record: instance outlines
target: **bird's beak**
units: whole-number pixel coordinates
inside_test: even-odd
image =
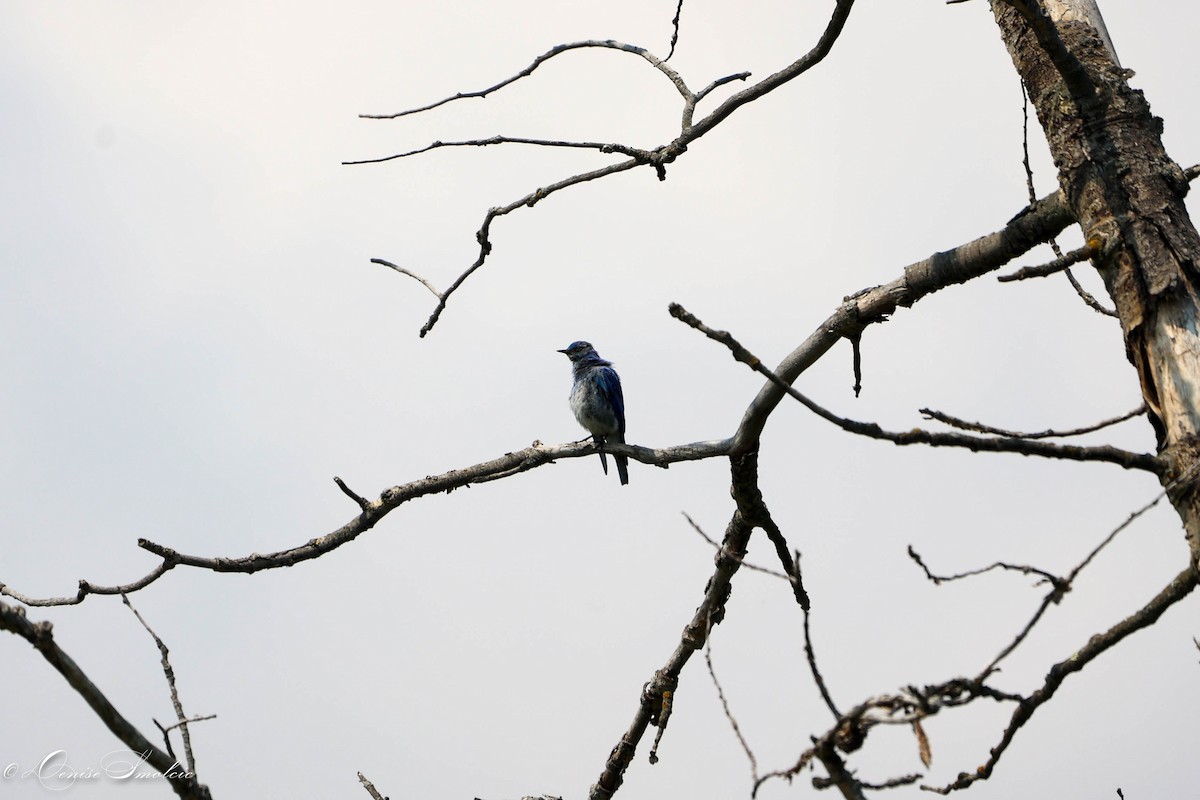
[[[556,350],[556,352],[567,354],[569,350],[565,349],[559,349],[561,350]]]

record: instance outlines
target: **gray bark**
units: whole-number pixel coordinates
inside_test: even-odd
[[[1168,465],[1163,481],[1183,522],[1195,570],[1200,557],[1200,504],[1196,488],[1200,459],[1200,238],[1182,202],[1189,186],[1183,171],[1166,153],[1161,140],[1162,120],[1153,116],[1143,93],[1128,86],[1129,73],[1118,64],[1095,2],[1087,0],[992,0],[992,9],[1008,51],[1036,109],[1059,173],[1059,182],[1071,210],[1096,254],[1092,260],[1115,304],[1122,327],[1128,358],[1136,369],[1162,457]]]

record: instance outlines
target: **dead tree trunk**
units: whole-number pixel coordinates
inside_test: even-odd
[[[1131,88],[1126,80],[1133,74],[1119,65],[1094,0],[992,0],[992,9],[1006,45],[1037,112],[1057,168],[1060,185],[1093,253],[1092,262],[1102,277],[1120,318],[1129,361],[1135,366],[1161,453],[1169,468],[1163,480],[1182,519],[1190,550],[1193,570],[1200,570],[1200,497],[1195,479],[1200,470],[1200,239],[1183,203],[1189,185],[1183,171],[1167,154],[1161,141],[1162,120],[1153,116],[1142,92]]]

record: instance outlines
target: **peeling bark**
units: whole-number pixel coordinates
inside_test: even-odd
[[[1196,488],[1200,446],[1200,239],[1182,201],[1189,187],[1183,171],[1167,154],[1161,140],[1162,120],[1153,116],[1143,93],[1128,86],[1129,71],[1119,66],[1095,3],[1090,0],[992,0],[992,9],[1008,51],[1036,109],[1057,168],[1061,188],[1088,241],[1100,254],[1091,261],[1102,277],[1120,318],[1128,357],[1136,369],[1161,453],[1170,466],[1163,480],[1184,523],[1194,569],[1200,569],[1200,501]]]

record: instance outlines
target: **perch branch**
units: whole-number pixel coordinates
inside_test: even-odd
[[[385,516],[404,502],[428,495],[449,492],[459,488],[508,476],[553,463],[559,459],[584,457],[597,453],[596,445],[589,440],[563,445],[534,445],[492,460],[392,487],[382,492],[378,499],[369,501],[355,518],[336,530],[289,549],[265,554],[254,553],[236,558],[186,555],[143,538],[138,539],[138,546],[162,559],[162,563],[142,579],[120,586],[98,586],[82,579],[74,597],[35,598],[21,594],[0,581],[0,595],[9,596],[28,606],[76,605],[90,595],[132,594],[150,584],[178,565],[226,573],[247,573],[292,566],[319,557],[352,541],[373,527]],[[679,462],[728,455],[732,446],[729,440],[699,442],[665,448],[649,448],[626,444],[607,443],[606,452],[624,455],[647,464],[663,467]]]

